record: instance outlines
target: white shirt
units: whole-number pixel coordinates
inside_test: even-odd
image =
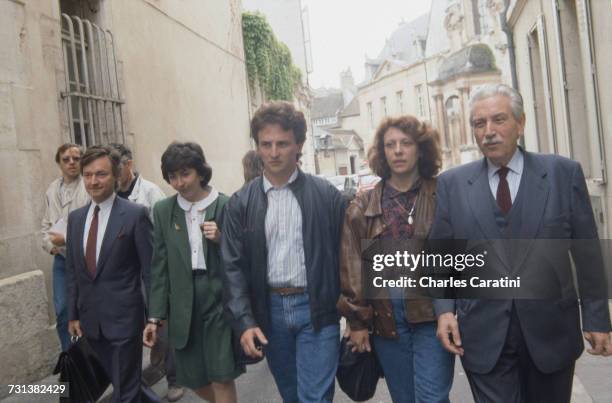
[[[302,212],[297,200],[288,185],[296,180],[298,173],[297,168],[289,179],[288,183],[280,187],[274,187],[263,174],[263,189],[267,196],[268,204],[265,220],[265,233],[268,252],[267,258],[268,268],[268,282],[270,286],[275,288],[286,287],[306,287],[307,281],[302,231]]]
[[[83,252],[85,256],[87,242],[96,204],[100,209],[98,213],[98,228],[96,242],[96,264],[97,264],[105,232],[109,219],[116,195],[114,192],[111,196],[104,201],[98,204],[92,201],[88,211],[85,224],[83,240]]]
[[[201,226],[204,222],[205,218],[206,208],[212,204],[217,199],[219,195],[216,190],[211,188],[209,195],[203,199],[194,203],[187,200],[179,194],[177,197],[177,201],[180,207],[184,210],[190,246],[192,270],[206,269],[206,265],[203,247],[203,236]]]
[[[138,176],[131,193],[128,197],[128,200],[143,205],[147,208],[151,222],[154,222],[153,217],[153,208],[156,203],[166,197],[162,190],[155,184],[145,179],[140,175]]]
[[[71,200],[80,183],[76,180],[68,184],[66,184],[63,177],[60,180],[59,194],[60,202],[62,206]]]
[[[519,188],[524,166],[524,156],[518,146],[512,158],[509,162],[507,166],[509,169],[508,173],[506,177],[509,187],[512,202],[514,203]],[[497,190],[500,179],[497,172],[501,167],[487,159],[489,185],[494,198],[495,200],[497,196]]]

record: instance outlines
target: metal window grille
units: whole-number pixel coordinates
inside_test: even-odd
[[[62,44],[66,81],[66,91],[61,94],[65,101],[72,142],[85,146],[115,142],[125,143],[122,105],[123,105],[120,94],[113,37],[111,31],[103,29],[86,19],[62,14]]]

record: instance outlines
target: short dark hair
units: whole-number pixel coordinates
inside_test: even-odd
[[[91,164],[95,160],[101,158],[106,157],[110,160],[112,171],[114,178],[119,178],[121,157],[118,151],[108,146],[94,145],[86,150],[81,159],[80,170],[82,175],[85,166]]]
[[[377,175],[384,179],[388,179],[391,175],[391,171],[385,156],[384,145],[384,135],[391,128],[395,128],[410,136],[417,143],[419,155],[417,165],[420,176],[427,179],[432,178],[439,172],[441,165],[441,155],[439,143],[439,135],[437,131],[431,127],[428,123],[419,121],[416,117],[408,115],[397,117],[389,117],[383,120],[377,129],[373,143],[368,152],[368,159],[371,170]]]
[[[266,126],[276,124],[280,125],[283,130],[287,131],[292,130],[296,144],[304,144],[306,137],[306,121],[302,112],[297,110],[291,103],[284,101],[275,101],[262,104],[255,113],[251,121],[250,130],[251,136],[258,145],[258,136],[260,131]]]
[[[196,170],[198,174],[203,179],[199,182],[203,188],[207,186],[212,176],[212,169],[207,163],[201,146],[193,142],[172,142],[167,148],[162,155],[161,160],[161,168],[163,177],[166,182],[170,183],[169,178],[169,174],[187,168],[192,168]]]
[[[125,144],[117,143],[110,143],[109,146],[119,152],[120,156],[128,160],[132,160],[133,158],[131,149],[124,145]]]
[[[81,146],[73,143],[65,143],[58,147],[58,148],[55,155],[55,160],[59,165],[61,155],[66,151],[71,148],[76,148],[78,149],[80,154],[82,155],[83,154],[83,150]]]
[[[257,152],[250,150],[244,155],[242,160],[245,182],[246,183],[250,182],[253,179],[261,175],[263,171],[263,163]]]

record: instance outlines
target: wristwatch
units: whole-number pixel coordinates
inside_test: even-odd
[[[148,324],[153,324],[159,327],[163,326],[162,325],[162,320],[155,318],[149,318],[147,321]]]

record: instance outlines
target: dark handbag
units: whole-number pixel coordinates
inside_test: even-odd
[[[61,353],[55,368],[52,374],[60,374],[59,382],[67,382],[68,386],[69,397],[59,399],[62,402],[94,402],[98,400],[110,384],[110,380],[107,375],[103,367],[95,353],[83,336],[72,343],[68,350]]]
[[[382,369],[372,346],[372,352],[351,352],[352,346],[349,342],[349,338],[342,338],[340,346],[340,357],[336,377],[339,385],[343,392],[347,394],[353,401],[365,401],[371,399],[375,394],[379,378],[383,377]]]

